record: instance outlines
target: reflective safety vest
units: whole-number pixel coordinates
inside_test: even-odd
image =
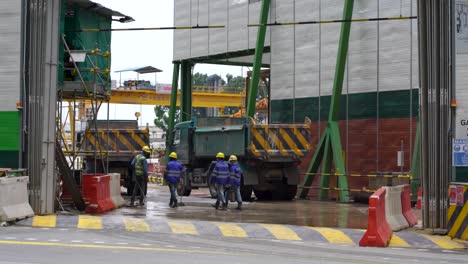
[[[212,176],[211,181],[213,183],[222,184],[226,184],[228,183],[229,171],[229,167],[226,161],[220,160],[221,161],[217,161],[212,173],[211,178]]]
[[[166,180],[167,181],[171,183],[178,183],[180,179],[181,173],[183,171],[183,167],[178,161],[174,160],[172,160],[167,164],[164,175]]]
[[[235,186],[240,186],[241,180],[242,171],[237,163],[231,164],[229,177],[228,183]]]
[[[138,154],[135,158],[135,175],[139,177],[143,177],[145,174],[143,163],[146,159],[142,154]]]

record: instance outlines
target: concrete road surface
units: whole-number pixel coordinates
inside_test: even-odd
[[[161,234],[119,231],[54,228],[56,229],[20,227],[13,226],[0,228],[0,264],[23,263],[65,264],[80,263],[123,263],[127,264],[142,263],[201,263],[205,264],[252,263],[284,264],[289,263],[426,263],[467,263],[468,255],[467,251],[432,249],[372,248],[363,248],[346,245],[333,245],[308,241],[286,241],[271,239],[212,237],[205,237],[175,234]]]

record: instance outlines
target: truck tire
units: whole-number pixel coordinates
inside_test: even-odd
[[[191,190],[191,187],[190,182],[186,183],[185,180],[186,177],[181,177],[177,187],[177,194],[180,196],[190,196],[192,188]]]
[[[297,191],[297,185],[288,185],[284,184],[283,186],[282,197],[283,200],[292,200],[296,197]]]
[[[255,196],[259,200],[272,200],[272,192],[271,190],[261,191],[254,189],[253,188]]]

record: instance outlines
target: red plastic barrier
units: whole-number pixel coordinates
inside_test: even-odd
[[[401,194],[401,200],[402,212],[410,227],[411,227],[417,224],[417,220],[418,221],[416,216],[412,210],[411,205],[411,196],[410,185],[406,183],[403,187],[403,190]]]
[[[419,209],[423,208],[422,207],[422,188],[420,187],[418,188],[417,201],[416,208]]]
[[[386,190],[383,188],[379,188],[369,199],[368,227],[364,235],[361,239],[359,243],[360,246],[382,247],[386,247],[389,243],[393,232],[386,220],[385,211],[385,200]]]
[[[115,207],[110,197],[110,175],[102,175],[86,174],[82,176],[82,190],[85,201],[89,202],[85,210],[86,212],[91,213],[102,213],[114,209]]]

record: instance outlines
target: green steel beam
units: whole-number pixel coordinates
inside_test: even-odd
[[[192,99],[192,90],[191,67],[191,63],[188,61],[184,60],[181,64],[181,117],[181,121],[189,121],[191,118],[192,102],[191,97]]]
[[[339,127],[337,122],[340,108],[340,98],[342,94],[343,83],[349,43],[351,27],[351,22],[354,4],[354,0],[345,0],[343,12],[343,20],[348,21],[341,24],[341,28],[338,51],[332,98],[331,97],[330,109],[327,127],[322,137],[312,160],[308,168],[303,184],[303,188],[300,194],[300,198],[305,198],[308,193],[308,187],[312,185],[313,180],[318,169],[322,162],[322,174],[329,174],[331,171],[331,162],[334,162],[335,174],[341,174],[344,176],[338,176],[337,182],[339,190],[339,200],[342,202],[349,202],[349,194],[346,173],[344,160],[342,154],[342,148]],[[320,199],[326,198],[326,188],[329,188],[329,176],[322,175],[320,183]]]
[[[173,142],[173,132],[175,120],[175,116],[177,100],[178,88],[179,73],[180,65],[179,63],[174,63],[173,66],[173,76],[171,94],[170,101],[169,118],[168,129],[166,133],[166,153],[165,158],[167,164],[171,143],[172,144]]]
[[[260,72],[262,61],[266,30],[267,27],[264,25],[258,27],[257,35],[256,50],[255,48],[254,62],[252,72],[252,76],[248,96],[246,115],[248,117],[254,117],[255,112],[256,100],[258,89],[260,77]],[[270,0],[262,0],[261,10],[260,13],[259,24],[265,24],[267,23],[270,6]]]

